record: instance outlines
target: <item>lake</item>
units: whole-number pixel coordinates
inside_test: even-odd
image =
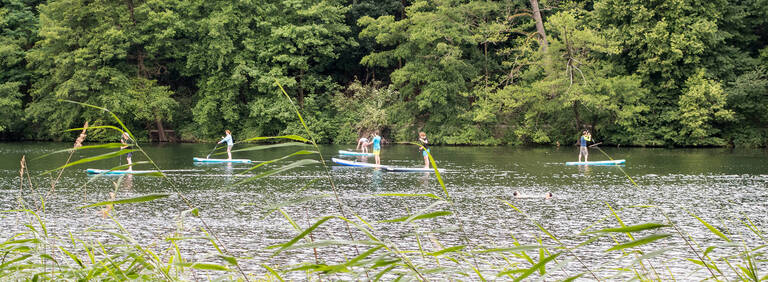
[[[447,170],[441,174],[452,204],[436,203],[434,198],[385,196],[381,194],[429,194],[448,199],[433,173],[397,173],[367,168],[341,167],[329,162],[343,146],[325,145],[320,147],[347,217],[354,220],[358,216],[370,224],[378,236],[404,250],[426,249],[431,252],[458,245],[468,245],[466,251],[536,244],[559,245],[530,221],[535,221],[570,248],[589,238],[579,232],[619,226],[611,208],[627,226],[648,222],[668,224],[665,215],[702,250],[710,246],[720,246],[708,254],[715,257],[738,253],[740,248],[727,245],[692,215],[698,216],[735,241],[753,247],[767,244],[741,223],[747,219],[761,232],[768,231],[768,153],[763,149],[723,149],[603,148],[590,150],[590,160],[627,159],[626,166],[564,166],[564,162],[577,160],[578,147],[431,147],[438,166]],[[174,193],[169,197],[145,203],[117,205],[112,214],[139,243],[164,251],[170,246],[167,238],[202,235],[202,223],[184,211],[196,206],[208,229],[218,236],[227,252],[242,259],[243,270],[257,277],[266,272],[261,264],[284,267],[303,262],[338,263],[357,254],[350,246],[312,249],[291,249],[272,257],[273,250],[266,247],[284,243],[300,233],[285,219],[287,214],[302,230],[324,216],[339,214],[339,206],[323,165],[304,166],[241,184],[235,183],[308,156],[297,156],[265,165],[250,172],[245,170],[256,164],[192,164],[192,156],[204,157],[212,148],[213,144],[174,144],[144,145],[144,149],[168,175],[168,180],[150,176],[102,177],[86,176],[84,168],[108,169],[126,162],[115,158],[67,168],[53,190],[50,183],[59,173],[40,174],[65,164],[68,154],[59,154],[37,160],[33,158],[69,147],[69,143],[26,142],[22,143],[0,143],[0,210],[39,207],[39,199],[48,194],[43,215],[49,231],[65,239],[70,232],[86,239],[109,241],[115,239],[100,233],[85,232],[90,228],[117,229],[97,208],[77,208],[84,205],[109,200],[113,191],[117,200],[155,193]],[[583,263],[561,256],[564,267],[548,276],[557,280],[585,271],[584,264],[605,280],[632,275],[614,268],[627,265],[639,256],[605,251],[628,238],[624,233],[615,233],[572,251]],[[708,270],[685,259],[698,259],[673,227],[635,233],[636,237],[657,233],[673,234],[640,248],[646,250],[666,250],[652,259],[661,279],[704,279],[710,276]],[[392,145],[383,147],[381,164],[408,167],[424,165],[416,146]],[[351,240],[365,240],[363,233],[349,230],[340,220],[330,220],[315,231],[314,240]],[[178,240],[180,249],[190,261],[222,262],[215,255],[215,248],[205,240]],[[27,215],[16,212],[0,213],[0,234],[4,240],[26,229]],[[305,148],[284,147],[235,153],[233,157],[264,161],[276,159]],[[494,254],[478,255],[480,272],[493,278],[510,262]],[[413,214],[452,210],[452,215],[405,222],[381,222]],[[24,154],[32,176],[20,189],[19,162]],[[72,161],[108,151],[77,152]],[[461,268],[467,265],[443,259],[440,266]],[[431,277],[467,279],[448,272]],[[435,261],[412,255],[417,264],[429,264]],[[367,278],[358,273],[328,279]],[[725,278],[736,275],[722,263]],[[295,279],[306,278],[301,271],[286,276]],[[276,205],[286,202],[284,214],[275,211]],[[134,162],[147,160],[136,152]],[[508,204],[514,205],[530,217],[523,216]],[[525,264],[524,259],[509,257],[513,261]],[[546,192],[554,193],[551,199],[543,198]],[[134,169],[152,169],[147,164]],[[530,251],[531,256],[538,257],[538,251]],[[523,196],[513,197],[515,190]]]

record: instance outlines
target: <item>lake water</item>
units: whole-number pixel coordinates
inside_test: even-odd
[[[379,222],[416,213],[429,207],[436,200],[425,197],[388,197],[375,195],[388,193],[433,194],[445,199],[445,193],[431,173],[394,173],[366,168],[339,167],[329,162],[337,150],[349,147],[325,145],[321,148],[347,216],[353,218],[355,214],[370,223],[379,236],[406,250],[416,250],[419,242],[407,234],[444,229],[422,238],[422,247],[431,251],[462,244],[465,234],[472,249],[512,247],[516,239],[521,244],[535,244],[540,237],[545,245],[556,245],[530,221],[505,203],[516,206],[569,246],[574,246],[588,238],[578,233],[591,226],[595,229],[619,226],[608,205],[629,225],[651,222],[667,223],[664,213],[684,232],[689,234],[701,248],[724,243],[687,212],[706,220],[732,238],[751,247],[766,244],[738,221],[748,219],[764,233],[768,230],[768,153],[761,149],[702,149],[602,148],[611,158],[628,160],[624,167],[589,167],[565,166],[564,162],[577,160],[577,147],[433,147],[432,152],[439,167],[446,169],[442,175],[453,205],[441,204],[431,207],[430,211],[451,210],[456,215],[423,220],[415,224]],[[97,240],[111,240],[84,231],[91,227],[114,228],[109,219],[104,219],[98,208],[78,209],[82,205],[109,200],[109,192],[115,192],[117,200],[155,193],[175,193],[170,197],[146,203],[116,206],[113,215],[140,243],[164,250],[169,244],[164,237],[200,236],[200,222],[190,216],[180,217],[189,207],[177,193],[184,196],[221,240],[228,252],[243,259],[244,271],[258,275],[266,271],[259,265],[285,266],[302,262],[314,262],[315,255],[311,249],[290,250],[274,257],[268,246],[283,243],[298,234],[281,213],[272,211],[275,204],[313,197],[318,199],[286,206],[284,210],[300,228],[306,228],[323,216],[340,214],[323,166],[315,165],[295,169],[239,185],[234,184],[253,175],[289,164],[296,157],[272,163],[242,175],[250,164],[192,164],[192,156],[204,157],[212,148],[212,144],[180,144],[146,145],[144,149],[169,176],[169,180],[144,176],[92,178],[84,173],[85,168],[107,169],[125,162],[117,159],[104,160],[66,169],[52,191],[51,184],[52,175],[39,175],[65,163],[67,155],[61,154],[37,160],[33,159],[47,153],[68,148],[70,143],[0,143],[0,211],[34,206],[39,203],[39,196],[53,191],[47,199],[45,214],[49,231],[66,237],[69,232]],[[665,254],[655,259],[662,279],[701,279],[709,276],[707,270],[684,259],[696,257],[674,229],[668,227],[656,232],[675,235],[643,247],[652,250],[670,248]],[[623,256],[621,252],[604,252],[616,244],[609,236],[573,251],[604,279],[623,274],[610,269],[632,262],[637,256]],[[383,147],[382,164],[409,167],[422,166],[423,162],[415,146],[395,145]],[[214,247],[202,240],[190,240],[179,243],[182,251],[192,260],[217,262]],[[25,231],[26,215],[11,212],[0,214],[0,236],[5,240],[15,233]],[[342,222],[331,220],[316,231],[314,239],[349,240],[349,234]],[[300,149],[296,147],[235,153],[233,157],[264,161],[282,157]],[[356,254],[349,248],[318,248],[321,261],[333,263]],[[25,154],[32,176],[33,188],[19,185],[19,161]],[[497,256],[480,262],[482,272],[492,278],[503,263]],[[563,278],[585,271],[580,263],[572,262],[552,277]],[[737,248],[724,247],[709,254],[715,256],[737,252]],[[600,151],[590,150],[590,160],[608,159]],[[106,152],[102,151],[76,153],[73,160]],[[616,233],[616,241],[627,241],[625,235]],[[356,241],[365,239],[361,233],[353,232]],[[545,192],[553,192],[554,198],[544,199]],[[659,208],[632,207],[650,204]],[[142,156],[134,156],[134,161],[147,160]],[[513,197],[513,191],[519,191],[523,197]],[[445,260],[443,266],[450,267],[452,262]],[[633,185],[625,173],[638,184]]]

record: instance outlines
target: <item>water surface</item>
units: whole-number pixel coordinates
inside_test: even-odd
[[[565,166],[564,162],[577,160],[577,147],[433,147],[432,152],[439,167],[447,169],[442,175],[454,206],[438,205],[433,210],[453,210],[457,216],[427,220],[417,225],[379,222],[417,212],[434,203],[434,198],[374,196],[388,193],[431,194],[447,198],[434,175],[427,173],[389,173],[368,168],[338,167],[328,161],[348,146],[321,146],[347,216],[357,215],[373,225],[379,235],[405,249],[418,249],[417,242],[406,234],[443,228],[449,231],[434,235],[423,247],[435,251],[443,247],[464,244],[462,233],[454,229],[463,227],[473,248],[510,247],[516,239],[522,244],[533,244],[544,235],[523,216],[507,205],[505,201],[519,208],[568,245],[573,246],[584,240],[578,233],[594,224],[594,229],[619,226],[608,207],[613,208],[627,225],[649,222],[666,223],[663,212],[704,248],[720,241],[686,211],[705,219],[735,238],[753,242],[754,238],[736,219],[749,219],[765,233],[768,222],[767,155],[765,150],[717,149],[602,148],[611,158],[628,160],[624,167],[589,167]],[[282,215],[272,209],[275,204],[318,195],[327,197],[286,207],[285,212],[303,229],[323,216],[339,214],[339,207],[323,166],[317,165],[296,169],[240,185],[234,184],[258,173],[282,167],[296,158],[271,163],[244,175],[240,174],[251,166],[242,164],[192,164],[192,156],[206,156],[212,148],[210,144],[177,144],[145,145],[146,151],[169,176],[169,180],[138,176],[92,178],[83,173],[85,168],[107,169],[125,162],[112,159],[66,169],[53,190],[50,184],[57,174],[39,175],[65,163],[67,155],[61,154],[37,160],[33,158],[71,146],[64,143],[27,143],[0,143],[0,211],[35,206],[40,196],[48,195],[45,216],[50,231],[59,234],[75,233],[84,236],[98,236],[83,232],[90,227],[111,224],[98,209],[77,209],[82,205],[109,199],[109,192],[115,192],[118,199],[154,193],[175,193],[170,197],[148,203],[118,206],[113,214],[141,243],[162,249],[169,245],[163,238],[200,234],[201,222],[182,213],[191,208],[177,193],[181,193],[222,240],[227,251],[239,257],[253,257],[243,263],[247,272],[262,273],[260,264],[285,265],[314,260],[312,251],[293,250],[272,258],[267,246],[283,243],[298,234]],[[646,246],[652,249],[673,247],[661,260],[677,278],[704,278],[708,275],[703,269],[680,259],[694,258],[678,235]],[[633,257],[621,259],[621,252],[603,252],[616,243],[606,237],[590,247],[577,249],[577,253],[594,267],[604,263],[618,264]],[[423,161],[415,146],[396,145],[383,147],[382,164],[409,167],[423,166]],[[16,213],[0,214],[0,235],[4,239],[25,229],[26,216]],[[215,261],[213,248],[203,240],[181,242],[181,248],[192,258],[204,261]],[[237,153],[233,157],[264,161],[282,157],[300,149],[295,147]],[[317,231],[316,238],[349,239],[349,234],[343,224],[331,221]],[[350,249],[320,248],[320,258],[329,263],[354,255]],[[33,184],[20,186],[19,163],[22,156],[26,156]],[[605,160],[608,156],[591,149],[590,160]],[[105,152],[78,152],[72,160]],[[584,271],[577,264],[560,277]],[[659,208],[632,208],[638,205],[653,205]],[[554,198],[545,200],[543,194],[553,192]],[[524,195],[518,198],[511,196],[515,190]],[[147,160],[143,156],[135,155],[134,161]],[[625,172],[637,183],[637,187],[625,176]],[[545,244],[554,244],[549,238],[543,238]],[[482,269],[493,274],[499,270]],[[363,236],[355,232],[357,241]]]

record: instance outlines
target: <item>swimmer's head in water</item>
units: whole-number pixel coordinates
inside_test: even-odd
[[[518,191],[514,191],[513,194],[514,197],[516,197],[520,196],[520,193]]]
[[[553,194],[551,192],[548,192],[545,194],[545,198],[548,199],[553,197]]]

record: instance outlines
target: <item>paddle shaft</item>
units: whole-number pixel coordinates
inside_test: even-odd
[[[206,157],[206,159],[210,158],[210,155],[217,149],[218,145],[218,142],[213,149]]]
[[[600,142],[587,146],[590,147],[596,146],[603,143],[601,142]]]

